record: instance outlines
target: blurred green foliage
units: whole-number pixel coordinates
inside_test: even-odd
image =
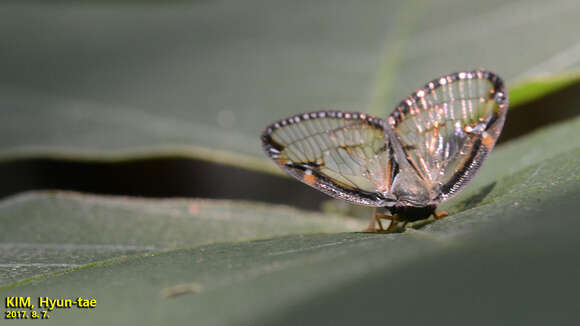
[[[0,78],[0,158],[50,156],[99,159],[174,153],[237,165],[240,157],[263,158],[258,137],[264,127],[271,122],[300,112],[328,109],[363,111],[385,116],[409,93],[435,77],[455,71],[482,67],[496,72],[505,79],[510,87],[537,75],[568,73],[580,67],[577,59],[577,18],[580,11],[577,1],[443,1],[368,1],[363,4],[353,1],[282,2],[278,1],[250,0],[246,1],[215,1],[173,2],[162,5],[140,5],[138,1],[124,2],[39,4],[9,3],[0,7],[0,59],[2,71]],[[259,163],[254,161],[240,164],[246,168]]]

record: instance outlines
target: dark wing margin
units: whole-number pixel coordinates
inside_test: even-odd
[[[274,123],[265,129],[261,137],[264,150],[283,170],[304,183],[333,197],[361,205],[380,207],[385,205],[385,202],[394,199],[389,197],[388,191],[397,168],[392,161],[392,151],[385,137],[385,121],[374,116],[356,112],[330,111],[319,111],[297,115]]]
[[[458,72],[433,80],[407,97],[388,117],[387,122],[393,128],[407,159],[416,172],[431,189],[431,199],[434,204],[447,200],[460,191],[474,176],[487,156],[493,148],[499,136],[504,123],[508,107],[508,97],[502,79],[494,73],[484,70],[476,70],[467,72]]]

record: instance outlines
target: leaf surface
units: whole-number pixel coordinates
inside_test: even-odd
[[[31,280],[3,290],[3,295],[70,297],[94,297],[99,301],[97,309],[88,311],[72,310],[54,311],[48,323],[72,323],[96,324],[106,316],[124,323],[158,324],[170,320],[175,323],[194,322],[213,325],[262,324],[287,324],[331,322],[337,325],[388,320],[395,323],[424,324],[432,320],[440,322],[470,322],[480,325],[505,321],[538,325],[555,320],[562,323],[579,321],[575,299],[580,278],[576,247],[580,245],[576,231],[580,226],[576,214],[580,191],[580,141],[577,137],[568,139],[566,146],[531,154],[534,144],[554,144],[577,128],[578,119],[535,132],[493,153],[487,166],[496,168],[482,171],[487,182],[473,190],[472,197],[454,202],[455,214],[417,230],[410,230],[401,234],[375,234],[347,233],[279,236],[263,240],[218,243],[115,259],[69,272]],[[37,195],[36,201],[46,200],[52,195]],[[530,152],[531,159],[520,158],[522,152]],[[3,204],[10,206],[22,199],[16,198]],[[508,174],[501,166],[511,167]]]
[[[285,235],[327,232],[356,231],[364,228],[364,223],[355,219],[310,213],[287,207],[248,202],[221,200],[167,200],[133,199],[122,197],[104,197],[58,192],[34,192],[20,195],[1,201],[0,210],[0,286],[45,273],[76,267],[110,258],[187,246],[197,246],[217,242],[236,241]]]

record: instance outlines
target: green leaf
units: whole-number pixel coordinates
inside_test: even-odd
[[[532,78],[518,83],[509,88],[510,106],[515,107],[522,106],[547,95],[572,85],[580,81],[580,72],[576,72],[572,73],[566,73],[545,77]]]
[[[286,207],[235,201],[197,200],[147,200],[53,192],[26,193],[0,201],[0,287],[3,297],[15,295],[54,298],[92,297],[98,301],[96,309],[53,310],[45,324],[98,324],[112,320],[120,324],[315,324],[368,324],[377,322],[399,324],[578,324],[577,301],[579,279],[577,202],[580,198],[580,117],[502,145],[493,152],[478,176],[463,193],[441,207],[453,214],[448,218],[397,234],[328,233],[363,229],[364,221],[329,214],[309,213]],[[326,2],[280,3],[249,0],[244,2],[204,1],[166,5],[127,5],[61,2],[58,6],[36,3],[7,5],[0,12],[1,59],[0,92],[0,160],[41,157],[110,161],[165,156],[182,156],[280,173],[264,161],[258,138],[263,127],[272,121],[300,112],[330,108],[387,114],[399,100],[431,78],[452,71],[482,67],[496,71],[508,81],[512,107],[519,107],[578,82],[577,74],[568,72],[578,68],[577,18],[580,8],[574,1],[494,2],[479,1],[342,3]]]
[[[105,197],[58,192],[35,192],[19,195],[3,201],[0,205],[0,260],[8,263],[0,264],[0,286],[44,273],[76,267],[109,258],[184,246],[200,245],[218,242],[244,240],[294,234],[303,234],[325,232],[355,231],[364,228],[364,224],[356,219],[310,213],[287,207],[247,202],[222,200],[167,200],[133,199],[122,197]]]
[[[172,154],[231,164],[248,168],[274,171],[273,165],[264,165],[259,140],[260,131],[270,122],[301,112],[328,108],[371,112],[384,116],[403,98],[432,78],[452,71],[482,67],[496,71],[510,83],[541,74],[557,74],[577,68],[577,19],[580,9],[574,1],[495,2],[481,1],[467,3],[459,0],[436,3],[422,1],[357,3],[253,1],[199,1],[152,5],[135,2],[123,4],[86,2],[81,4],[64,1],[55,7],[36,2],[4,6],[0,14],[0,37],[2,41],[0,87],[0,160],[45,156],[73,159],[111,160]],[[542,85],[541,91],[533,83],[514,89],[515,103],[521,103],[564,85],[558,81],[558,87]]]
[[[175,323],[191,322],[211,325],[331,323],[341,325],[387,320],[394,323],[426,324],[435,320],[446,323],[491,324],[505,322],[545,325],[548,321],[576,323],[579,319],[575,300],[580,282],[576,249],[580,242],[578,236],[577,202],[580,198],[580,138],[572,137],[559,147],[560,137],[575,134],[580,118],[542,130],[494,151],[481,174],[486,178],[467,198],[454,202],[455,214],[417,230],[409,229],[403,234],[371,234],[349,233],[280,236],[267,240],[220,243],[116,259],[68,272],[29,281],[3,291],[2,295],[49,296],[54,298],[93,297],[99,302],[94,310],[59,310],[52,312],[47,324],[96,324],[105,318],[112,318],[121,323],[152,325],[170,320]],[[3,203],[16,208],[19,198]],[[54,204],[54,196],[37,195],[36,200],[51,198]],[[143,211],[132,205],[130,210]],[[534,146],[546,146],[537,151]]]

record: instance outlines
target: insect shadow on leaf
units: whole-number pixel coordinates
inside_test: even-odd
[[[495,187],[497,182],[494,182],[482,187],[480,191],[461,201],[456,205],[456,209],[459,211],[467,210],[477,206],[478,204],[482,202]]]

